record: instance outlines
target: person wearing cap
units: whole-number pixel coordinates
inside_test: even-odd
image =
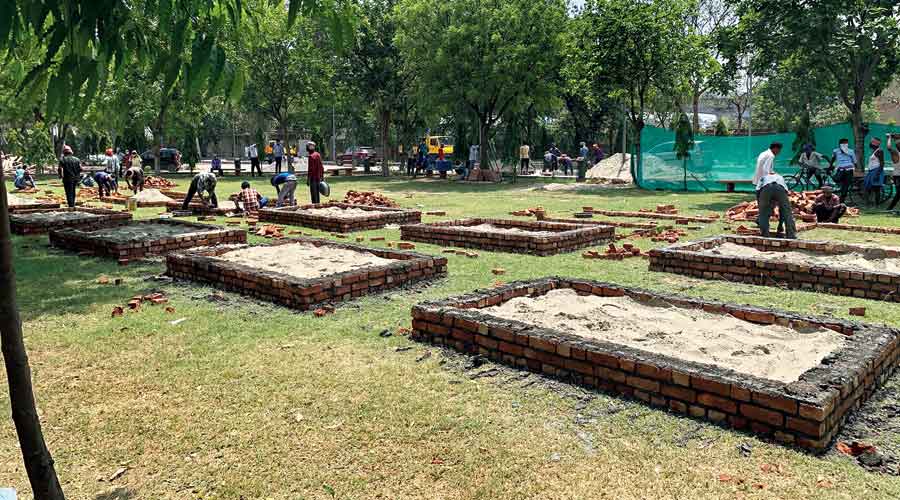
[[[295,196],[295,192],[298,180],[294,174],[289,172],[283,172],[272,177],[270,181],[271,185],[275,188],[277,197],[276,207],[281,207],[286,205],[291,206],[296,205]]]
[[[119,165],[119,161],[118,157],[113,152],[112,148],[107,148],[105,152],[104,163],[104,171],[112,175],[120,175]]]
[[[314,204],[320,204],[319,184],[324,178],[324,168],[320,154],[316,150],[316,143],[311,141],[307,143],[308,159],[308,167],[307,182],[310,188],[311,202]]]
[[[832,186],[825,184],[822,188],[822,192],[815,200],[813,204],[813,210],[816,216],[817,222],[824,223],[838,223],[840,218],[846,213],[847,209],[846,205],[842,203],[839,197],[834,194]]]
[[[218,204],[215,189],[217,184],[217,180],[215,174],[208,172],[201,172],[194,176],[192,180],[187,194],[182,205],[182,210],[187,211],[192,200],[195,195],[199,194],[204,205],[208,204],[203,194],[208,194],[209,199],[209,203],[213,208],[217,208]]]
[[[260,194],[256,189],[253,189],[248,181],[243,181],[241,185],[241,191],[237,195],[231,196],[237,210],[242,210],[247,213],[256,213],[259,209],[267,207],[268,199]]]
[[[63,148],[63,156],[59,162],[58,171],[59,178],[63,181],[66,197],[68,207],[75,208],[76,192],[77,186],[81,179],[82,166],[79,159],[73,155],[73,149],[66,144]]]

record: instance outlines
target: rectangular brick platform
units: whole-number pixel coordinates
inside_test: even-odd
[[[267,208],[259,211],[259,221],[264,222],[307,227],[324,231],[339,233],[345,233],[378,229],[390,224],[413,224],[421,222],[421,211],[397,208],[377,207],[340,203],[329,203],[327,204],[313,204],[275,208]],[[371,212],[371,216],[361,218],[343,219],[304,212],[304,210],[315,209],[337,207],[348,209],[358,209]]]
[[[245,230],[227,229],[216,226],[158,219],[154,220],[135,221],[125,226],[100,230],[88,230],[74,229],[54,230],[50,232],[50,244],[57,247],[125,261],[153,255],[163,255],[178,250],[209,245],[246,243],[247,235]],[[148,239],[126,238],[116,236],[116,231],[131,227],[163,225],[177,234]]]
[[[445,246],[476,248],[487,250],[538,255],[545,256],[569,252],[615,239],[615,228],[607,225],[572,224],[548,222],[477,218],[423,224],[407,225],[401,227],[401,240],[415,241]],[[495,233],[466,229],[474,225],[489,224],[504,228],[514,228],[526,231],[541,231],[555,233],[548,235]]]
[[[588,225],[602,225],[620,228],[647,229],[654,229],[662,227],[673,227],[670,225],[659,225],[656,221],[640,222],[631,222],[607,220],[594,220],[590,218],[555,218],[546,217],[538,219],[543,222],[549,222],[573,224]]]
[[[681,221],[693,223],[711,223],[720,220],[713,217],[693,216],[689,216],[676,214],[670,214],[651,212],[629,211],[617,211],[611,210],[593,209],[591,213],[611,217],[653,219],[677,221]]]
[[[529,282],[520,282],[444,300],[423,303],[412,307],[413,338],[473,354],[480,354],[495,361],[641,400],[655,406],[668,408],[673,412],[772,437],[777,441],[816,451],[826,450],[850,413],[859,407],[895,370],[900,356],[900,331],[886,327],[730,304],[591,281],[556,278],[548,278]],[[639,301],[663,300],[677,307],[703,310],[761,324],[776,324],[788,327],[825,327],[848,336],[848,343],[792,383],[775,382],[711,365],[686,361],[618,344],[590,339],[481,313],[479,309],[503,303],[515,297],[540,296],[553,289],[574,288],[580,295],[627,296]]]
[[[396,259],[396,263],[371,267],[309,279],[305,279],[258,269],[244,265],[210,258],[246,247],[246,245],[203,248],[167,255],[167,274],[175,278],[209,283],[217,287],[274,302],[289,307],[304,310],[312,309],[321,303],[345,301],[365,295],[399,287],[411,283],[445,276],[447,272],[447,259],[413,252],[368,247],[315,238],[300,238],[273,242],[272,246],[308,243],[321,247],[337,248],[371,253],[386,259]]]
[[[811,266],[760,259],[712,255],[699,253],[727,242],[748,246],[763,251],[782,251],[799,250],[830,255],[862,251],[877,254],[884,258],[900,257],[900,250],[867,246],[820,241],[788,240],[750,236],[724,235],[703,240],[673,245],[665,248],[653,249],[649,253],[651,271],[681,274],[695,277],[805,290],[847,296],[896,302],[900,302],[900,274],[862,270],[857,271],[819,266]]]
[[[34,210],[47,210],[58,209],[61,207],[61,203],[41,202],[40,203],[26,204],[8,204],[8,212],[12,214],[23,211]]]
[[[10,215],[10,226],[12,233],[21,235],[44,234],[54,229],[73,228],[85,229],[107,227],[126,224],[133,218],[131,213],[98,208],[70,208],[20,210]],[[84,214],[80,217],[73,217],[62,220],[51,220],[41,216],[55,213]]]

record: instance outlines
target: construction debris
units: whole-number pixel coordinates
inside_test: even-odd
[[[272,225],[273,224],[268,224],[263,226],[257,231],[254,234],[268,238],[276,238],[276,239],[284,237],[284,226]]]
[[[425,215],[434,216],[446,216],[446,212],[444,211],[430,211],[425,213],[427,214]]]
[[[812,208],[815,200],[821,193],[821,191],[812,191],[808,192],[789,192],[789,198],[791,203],[793,215],[805,222],[816,222],[815,215]],[[729,209],[726,213],[727,220],[736,221],[756,221],[759,214],[759,207],[757,201],[743,202]],[[854,207],[849,207],[845,216],[852,217],[859,217],[859,209]],[[772,219],[779,219],[778,209],[776,206],[772,215]]]
[[[123,316],[125,307],[127,308],[136,312],[140,310],[142,305],[147,302],[153,305],[156,305],[168,303],[168,299],[164,294],[156,292],[151,294],[134,296],[127,302],[126,306],[115,306],[112,311],[112,317],[116,317]]]
[[[544,207],[540,206],[516,211],[510,212],[510,215],[517,216],[521,216],[525,217],[536,216],[540,213],[542,215],[546,213]]]
[[[605,252],[601,254],[599,251],[590,250],[583,253],[582,257],[586,259],[622,260],[626,258],[639,257],[644,255],[640,249],[629,243],[625,243],[620,249],[614,244],[610,244]]]
[[[155,188],[159,189],[166,188],[172,188],[176,187],[176,183],[169,180],[161,177],[151,176],[147,176],[144,181],[144,188]]]
[[[371,192],[362,192],[351,190],[344,195],[343,203],[380,207],[399,208],[399,206],[394,200],[379,193]]]

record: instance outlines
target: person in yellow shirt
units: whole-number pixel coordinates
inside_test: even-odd
[[[520,163],[520,170],[522,174],[528,174],[530,167],[530,146],[528,142],[524,142],[520,147],[519,151]]]

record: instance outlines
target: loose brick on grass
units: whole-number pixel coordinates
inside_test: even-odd
[[[610,241],[615,238],[615,228],[611,226],[496,219],[480,218],[446,221],[427,224],[414,224],[401,226],[401,239],[445,246],[476,248],[485,250],[546,256],[564,253]],[[516,228],[524,231],[549,232],[554,234],[543,235],[490,232],[468,229],[468,226],[475,226],[487,223],[502,228]]]
[[[586,386],[635,398],[673,411],[738,429],[773,437],[779,442],[819,452],[827,449],[850,413],[861,405],[894,371],[900,358],[900,331],[883,326],[737,305],[586,280],[552,277],[531,281],[517,282],[448,299],[421,303],[412,308],[413,328],[412,338],[472,354],[479,354],[502,363],[566,379]],[[769,380],[712,365],[692,362],[610,342],[578,336],[513,320],[502,319],[480,311],[484,307],[505,302],[515,297],[540,296],[554,289],[573,289],[582,295],[627,296],[640,301],[664,301],[676,307],[699,309],[740,318],[766,316],[779,325],[828,328],[847,335],[846,344],[790,384]]]
[[[374,248],[322,239],[304,238],[279,240],[268,245],[275,246],[304,243],[320,247],[342,249],[371,253],[376,256],[397,261],[386,265],[370,267],[308,279],[304,279],[214,258],[225,253],[249,247],[246,245],[235,245],[201,248],[170,254],[166,258],[167,274],[175,278],[208,283],[219,288],[255,297],[296,309],[305,310],[314,309],[321,303],[347,301],[357,297],[403,286],[411,283],[443,277],[447,272],[447,259],[408,251]],[[428,316],[441,334],[451,336],[450,328],[440,324],[439,317]],[[466,340],[471,342],[473,335],[468,335]]]

